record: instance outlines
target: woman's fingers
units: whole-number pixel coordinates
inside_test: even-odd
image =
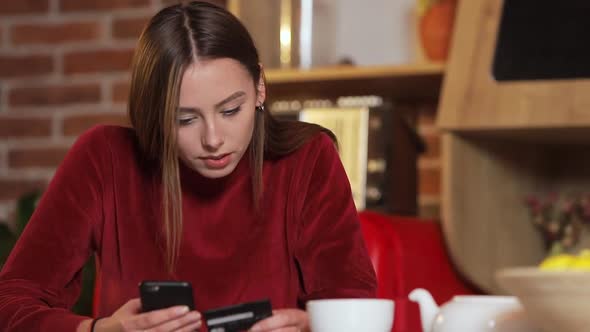
[[[191,311],[180,317],[176,319],[173,319],[157,326],[157,331],[194,331],[188,328],[192,325],[199,325],[196,327],[200,327],[201,321],[201,314],[196,311]]]
[[[272,332],[303,332],[303,330],[297,327],[291,326],[289,327],[280,328],[276,329],[273,329]]]
[[[181,328],[175,331],[176,332],[193,332],[198,331],[198,330],[201,326],[201,320],[199,320],[199,322],[188,325]]]
[[[141,312],[141,302],[139,298],[134,298],[125,303],[119,310],[120,312],[124,312],[126,314],[136,314],[140,312]]]
[[[308,325],[307,320],[307,315],[304,311],[296,309],[282,309],[273,311],[273,316],[265,319],[255,324],[250,330],[252,332],[257,332],[274,331],[272,332],[285,331],[292,332],[301,331],[304,327]]]
[[[179,318],[189,312],[189,308],[185,306],[176,306],[171,308],[161,309],[139,314],[123,324],[127,330],[139,329],[143,330],[152,328],[162,324],[171,320]]]

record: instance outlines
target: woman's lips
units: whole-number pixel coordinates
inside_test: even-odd
[[[231,159],[231,154],[227,153],[229,154],[225,154],[217,156],[211,156],[200,158],[205,164],[208,168],[213,169],[221,169],[225,167],[230,163]]]

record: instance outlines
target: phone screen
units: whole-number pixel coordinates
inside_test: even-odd
[[[172,307],[173,306],[183,305],[188,306],[190,310],[195,310],[191,283],[184,281],[144,281],[140,283],[139,287],[142,309],[144,312]]]

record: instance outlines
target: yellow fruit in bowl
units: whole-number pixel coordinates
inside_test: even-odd
[[[590,252],[589,254],[584,256],[580,255],[576,259],[573,263],[570,269],[573,270],[590,271]]]
[[[576,260],[569,269],[571,270],[582,271],[590,271],[590,259],[585,259],[583,260]]]
[[[572,270],[579,271],[590,271],[590,250],[584,248],[578,255],[566,254],[559,254],[550,256],[543,260],[539,267],[539,268],[543,270],[560,271]]]
[[[575,255],[565,254],[559,254],[553,255],[548,257],[543,260],[539,267],[543,270],[552,270],[557,271],[568,270],[573,263],[576,259]]]

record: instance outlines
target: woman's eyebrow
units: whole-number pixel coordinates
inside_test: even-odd
[[[247,94],[243,91],[237,91],[221,101],[215,104],[214,107],[217,109],[221,107],[225,104],[230,102],[238,98],[245,96]],[[200,111],[200,109],[199,108],[191,107],[179,107],[177,108],[178,112],[189,113],[194,113]]]
[[[238,91],[234,93],[220,102],[216,104],[215,103],[215,108],[219,108],[225,104],[228,103],[233,100],[246,95],[247,94],[243,91]]]

